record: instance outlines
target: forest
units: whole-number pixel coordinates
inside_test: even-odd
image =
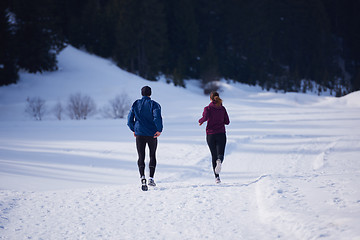
[[[360,89],[360,0],[175,0],[8,0],[1,0],[0,8],[0,86],[15,83],[19,80],[19,71],[24,70],[32,73],[57,70],[56,54],[69,44],[102,57],[111,59],[121,68],[155,82],[160,76],[165,76],[168,82],[185,87],[184,79],[198,79],[204,85],[223,79],[260,86],[264,89],[288,92],[301,92],[330,90],[332,95],[341,96]]]

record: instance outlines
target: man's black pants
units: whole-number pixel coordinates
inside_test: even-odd
[[[136,136],[136,144],[138,155],[138,164],[140,176],[145,176],[145,152],[146,144],[148,144],[150,156],[149,168],[150,170],[150,177],[154,177],[155,170],[156,166],[156,155],[157,143],[157,139],[152,136]]]

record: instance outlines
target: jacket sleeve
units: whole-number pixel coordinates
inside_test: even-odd
[[[198,122],[201,124],[208,120],[208,107],[205,107],[204,109],[202,118],[200,118]]]
[[[224,123],[225,125],[229,125],[230,122],[228,114],[225,108],[224,107],[225,111],[224,118]]]
[[[161,107],[158,103],[154,102],[153,109],[153,120],[155,125],[158,132],[162,132],[163,130],[163,123],[161,113]]]
[[[135,132],[135,128],[134,130],[135,124],[135,118],[134,109],[133,111],[134,105],[136,103],[134,103],[130,110],[130,111],[127,118],[127,124],[131,131]]]

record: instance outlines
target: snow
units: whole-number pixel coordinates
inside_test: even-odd
[[[205,125],[199,127],[197,121],[201,116],[203,108],[209,103],[209,96],[204,96],[195,81],[187,81],[186,89],[167,84],[163,80],[151,82],[121,70],[112,62],[68,46],[59,56],[59,72],[39,74],[22,73],[19,84],[0,87],[0,239],[337,239],[360,239],[360,193],[358,184],[360,179],[360,92],[355,92],[341,98],[325,97],[308,94],[263,92],[260,88],[222,81],[220,94],[228,111],[231,123],[227,128],[228,139],[225,158],[221,174],[222,183],[216,185],[211,171],[210,154],[205,139]],[[39,97],[45,100],[49,110],[59,101],[65,104],[70,94],[79,92],[92,96],[99,108],[118,94],[127,93],[132,101],[140,97],[140,88],[147,84],[153,88],[152,98],[161,104],[164,121],[164,131],[160,137],[157,154],[158,163],[155,179],[158,185],[143,193],[140,188],[134,137],[126,125],[126,120],[104,119],[100,113],[85,121],[66,120],[59,121],[49,112],[42,121],[35,121],[25,115],[24,110],[27,97]]]

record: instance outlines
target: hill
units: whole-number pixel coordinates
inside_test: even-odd
[[[339,98],[293,93],[284,94],[262,91],[258,88],[221,81],[221,96],[228,111],[231,123],[227,128],[227,144],[220,185],[215,183],[210,164],[210,154],[205,141],[205,126],[198,127],[197,121],[210,100],[193,81],[188,81],[186,89],[167,84],[164,80],[150,82],[121,70],[110,61],[80,51],[69,46],[59,56],[60,71],[41,74],[21,73],[21,80],[18,84],[0,88],[0,239],[139,239],[143,238],[160,239],[360,239],[360,232],[357,226],[360,219],[360,193],[358,188],[360,164],[358,158],[360,151],[360,109],[358,92]],[[59,101],[65,103],[71,94],[79,92],[91,96],[99,108],[118,94],[127,93],[131,101],[140,97],[140,87],[150,85],[153,90],[152,98],[161,104],[164,121],[164,131],[159,140],[156,176],[157,186],[146,192],[141,192],[136,163],[137,159],[134,137],[126,125],[126,119],[104,119],[100,113],[86,120],[76,121],[67,118],[59,122],[50,112],[42,121],[34,121],[24,113],[27,97],[40,97],[45,100],[49,109]]]

